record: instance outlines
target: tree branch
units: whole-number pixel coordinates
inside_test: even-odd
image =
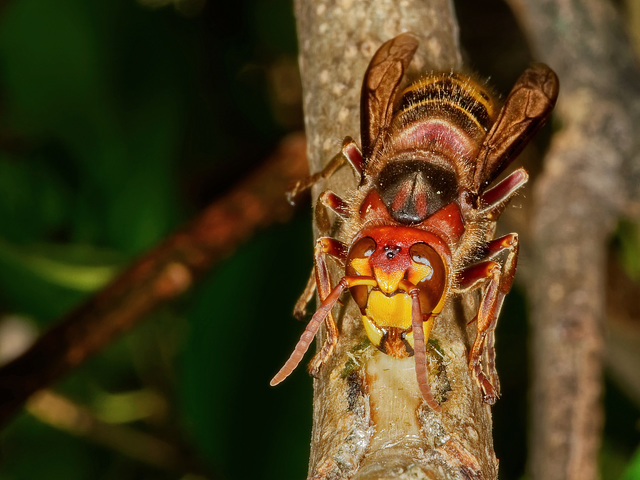
[[[603,325],[605,305],[607,248],[621,215],[638,214],[640,175],[637,156],[639,144],[635,130],[640,120],[640,75],[620,18],[609,1],[595,0],[576,2],[569,0],[509,0],[538,56],[555,69],[563,87],[556,110],[562,129],[553,138],[544,171],[535,188],[536,213],[533,222],[535,249],[530,289],[535,295],[533,300],[534,370],[534,413],[530,466],[535,479],[598,479],[598,455],[602,425],[602,383]]]
[[[252,236],[257,229],[289,218],[293,210],[285,201],[284,192],[294,180],[306,174],[304,138],[301,134],[284,139],[277,152],[263,166],[226,195],[211,205],[187,226],[141,257],[104,289],[68,315],[56,326],[47,332],[24,354],[0,369],[0,425],[5,424],[30,395],[71,371],[114,340],[117,336],[133,327],[155,308],[181,295],[192,286],[196,278],[208,270],[214,263],[227,256],[240,244]]]
[[[435,360],[436,348],[429,352],[430,361],[443,367],[435,382],[442,389],[450,381],[451,390],[439,413],[424,406],[415,377],[412,359],[394,360],[376,350],[361,345],[364,334],[359,313],[350,300],[340,316],[340,340],[333,355],[314,382],[314,413],[309,477],[316,479],[367,479],[400,478],[430,479],[497,478],[497,465],[491,436],[492,424],[490,407],[482,403],[480,391],[469,373],[467,358],[469,344],[475,335],[475,324],[467,329],[467,323],[478,312],[475,294],[455,299],[439,316],[432,334],[438,341],[445,360]],[[445,0],[395,2],[390,0],[351,3],[347,2],[296,0],[296,11],[310,171],[318,171],[340,148],[342,139],[347,135],[359,139],[359,96],[365,67],[379,45],[402,32],[411,30],[420,40],[420,47],[412,66],[419,72],[459,68],[461,64],[456,24],[451,3]],[[314,199],[321,189],[329,188],[345,198],[356,185],[353,175],[345,168],[315,187]],[[334,279],[340,278],[341,272],[335,268],[331,273]]]
[[[126,425],[113,424],[101,421],[88,409],[74,403],[68,399],[49,390],[43,389],[31,397],[26,404],[26,410],[36,418],[42,422],[74,435],[104,446],[131,458],[156,468],[177,473],[192,472],[198,472],[202,470],[195,459],[185,452],[181,446],[172,444],[164,440]],[[209,480],[213,480],[219,476],[215,475]]]

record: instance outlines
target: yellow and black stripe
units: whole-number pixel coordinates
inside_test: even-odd
[[[466,129],[477,132],[477,136],[483,136],[494,122],[498,112],[498,108],[490,92],[472,79],[452,72],[453,73],[438,73],[427,76],[410,85],[402,92],[395,116],[394,126],[400,127],[418,119],[433,117],[444,118]]]

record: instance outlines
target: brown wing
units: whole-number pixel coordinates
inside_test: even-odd
[[[522,74],[511,91],[495,122],[483,141],[477,161],[473,184],[475,193],[479,193],[496,178],[521,151],[530,139],[543,124],[550,114],[556,102],[559,88],[559,81],[555,73],[547,66],[543,64],[534,64]]]
[[[365,160],[369,157],[379,135],[389,124],[393,111],[393,105],[396,94],[405,71],[414,55],[418,45],[417,39],[410,34],[404,33],[384,43],[378,50],[373,57],[364,76],[361,98],[361,134],[362,150]]]

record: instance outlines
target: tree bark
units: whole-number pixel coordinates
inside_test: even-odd
[[[561,91],[556,110],[561,129],[554,135],[544,170],[534,190],[535,213],[533,221],[534,243],[534,266],[529,286],[534,295],[532,303],[534,402],[531,442],[530,468],[534,479],[590,480],[598,478],[598,456],[603,420],[601,400],[602,395],[603,323],[604,319],[608,244],[622,215],[638,216],[639,184],[638,137],[635,131],[640,120],[640,75],[619,15],[608,0],[510,0],[510,4],[527,34],[536,56],[554,68],[560,79]]]
[[[431,364],[441,368],[433,387],[448,396],[438,413],[424,404],[415,379],[413,360],[393,360],[371,347],[361,347],[365,336],[358,310],[350,299],[337,318],[340,329],[340,339],[335,352],[314,381],[314,410],[309,477],[316,479],[367,479],[400,478],[427,479],[492,479],[497,477],[497,465],[491,436],[492,424],[490,407],[482,402],[479,388],[470,376],[467,361],[468,348],[475,335],[475,325],[466,327],[477,311],[476,294],[453,299],[438,318],[432,333],[444,358],[437,360],[434,348],[429,355]],[[411,68],[420,72],[460,68],[461,63],[456,24],[451,3],[445,0],[399,2],[392,0],[358,2],[297,0],[295,5],[300,49],[300,60],[310,171],[317,172],[340,148],[345,135],[359,138],[359,102],[362,79],[369,60],[383,42],[405,31],[412,31],[420,40],[420,46]],[[346,169],[342,169],[315,187],[314,198],[324,189],[330,189],[345,198],[356,185],[355,177]],[[334,282],[344,274],[335,268],[331,273]]]

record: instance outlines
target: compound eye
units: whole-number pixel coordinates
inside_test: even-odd
[[[373,271],[369,261],[371,256],[375,251],[377,246],[375,241],[370,237],[364,237],[352,245],[347,258],[346,273],[349,276],[373,276]],[[367,305],[368,299],[368,287],[363,285],[352,287],[350,289],[352,297],[363,312]]]
[[[367,258],[371,256],[374,252],[376,248],[376,243],[372,237],[366,237],[359,240],[354,244],[350,250],[349,254],[349,258]]]
[[[410,247],[409,251],[412,262],[412,267],[411,269],[414,274],[414,278],[410,280],[416,284],[428,281],[432,279],[434,274],[434,270],[440,266],[442,262],[438,254],[428,244],[420,242],[415,244]]]
[[[440,256],[434,249],[424,242],[420,242],[411,246],[409,250],[410,257],[412,262],[408,272],[408,280],[412,283],[420,288],[422,301],[421,302],[424,312],[430,312],[435,308],[444,292],[446,271],[445,266]]]
[[[430,260],[430,256],[433,254],[437,255],[433,249],[424,243],[418,243],[410,247],[409,253],[413,264],[412,269],[419,277],[418,283],[430,280],[433,276],[434,268]]]
[[[353,274],[371,276],[372,272],[369,262],[369,258],[374,252],[377,246],[375,241],[370,237],[366,237],[359,240],[351,247],[347,261],[347,274]]]

